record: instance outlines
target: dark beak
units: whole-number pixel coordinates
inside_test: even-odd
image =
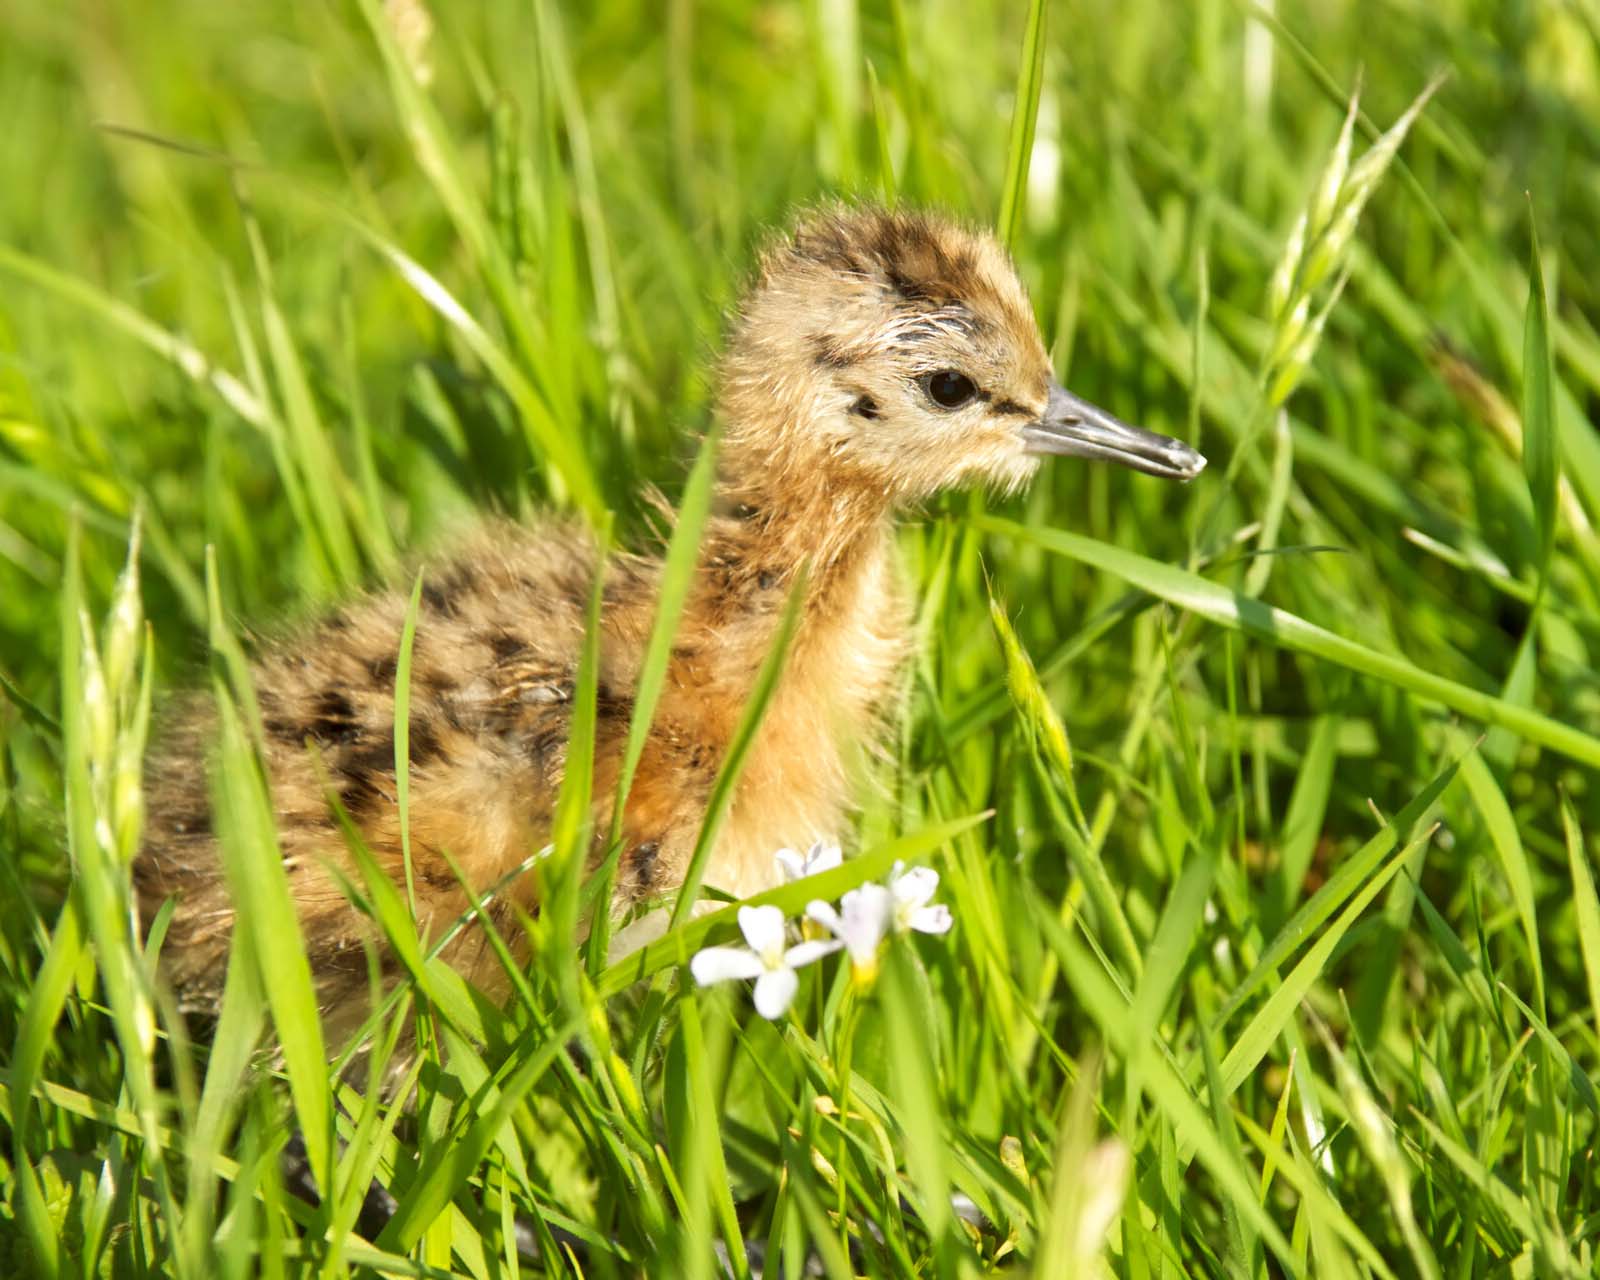
[[[1028,453],[1071,456],[1115,462],[1155,476],[1186,481],[1194,478],[1206,465],[1205,457],[1181,441],[1126,424],[1052,381],[1047,407],[1041,418],[1025,426],[1022,433]]]

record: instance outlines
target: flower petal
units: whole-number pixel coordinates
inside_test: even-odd
[[[760,957],[753,952],[742,948],[724,947],[703,948],[691,959],[691,972],[699,986],[705,986],[722,981],[755,978],[767,971]]]
[[[909,916],[908,927],[913,930],[930,934],[943,934],[949,931],[953,924],[953,919],[948,907],[942,903],[918,908]]]
[[[842,936],[843,923],[839,914],[833,905],[817,898],[808,903],[805,914],[807,918],[821,925],[836,936]]]
[[[774,859],[779,868],[785,882],[792,882],[803,878],[808,872],[809,855],[802,855],[794,849],[784,847],[775,851]]]
[[[830,954],[837,951],[843,946],[842,942],[835,940],[812,940],[802,942],[788,949],[784,957],[784,962],[788,967],[796,969],[815,962]]]
[[[815,875],[839,867],[843,860],[842,850],[838,842],[819,840],[812,844],[805,856],[805,875]]]
[[[880,884],[868,883],[845,894],[841,902],[842,925],[836,932],[845,943],[855,964],[862,965],[875,958],[878,946],[887,932],[894,917],[894,904],[890,891]]]
[[[753,996],[755,1008],[762,1016],[771,1020],[781,1017],[788,1009],[798,988],[798,978],[792,968],[779,968],[764,971],[756,982]]]
[[[894,904],[892,893],[883,885],[873,882],[869,882],[847,892],[841,900],[841,913],[847,922],[882,920],[885,924]]]
[[[939,879],[937,871],[925,866],[914,866],[892,877],[890,887],[897,905],[903,908],[916,908],[925,905],[937,890]]]
[[[760,955],[783,947],[786,918],[781,909],[773,905],[753,906],[741,906],[738,913],[740,928],[753,951]]]

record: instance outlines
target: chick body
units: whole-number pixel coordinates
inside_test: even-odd
[[[812,215],[769,250],[730,337],[718,405],[726,430],[716,497],[648,741],[626,801],[614,912],[681,884],[709,795],[797,574],[807,567],[801,617],[783,670],[706,869],[706,882],[742,896],[770,883],[774,850],[840,832],[848,813],[852,753],[876,741],[908,643],[908,608],[893,565],[893,518],[908,503],[973,480],[1013,489],[1032,475],[1042,451],[1109,457],[1164,475],[1190,475],[1204,462],[1176,443],[1128,428],[1078,401],[1062,400],[1025,296],[1005,255],[991,239],[927,215],[836,209]],[[425,574],[410,677],[410,842],[419,931],[439,938],[470,906],[450,861],[477,894],[497,884],[547,841],[563,773],[586,604],[597,572],[604,573],[594,788],[595,830],[607,831],[644,648],[655,616],[659,561],[615,553],[601,566],[583,529],[553,520],[534,527],[487,522]],[[282,854],[330,1035],[336,1041],[366,1017],[367,942],[377,946],[387,979],[400,972],[373,924],[350,905],[339,877],[361,882],[325,795],[326,777],[385,873],[405,883],[394,772],[395,675],[407,597],[391,589],[362,598],[264,650],[253,665]],[[216,716],[198,695],[178,711],[150,766],[151,821],[134,877],[147,920],[169,895],[178,899],[162,959],[183,1006],[209,1012],[218,1002],[234,916],[212,828],[204,768]],[[481,927],[468,926],[450,943],[444,959],[492,996],[509,983]],[[488,915],[517,948],[516,908],[536,913],[534,876],[502,885]]]

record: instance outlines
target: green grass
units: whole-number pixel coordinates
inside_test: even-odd
[[[950,0],[434,5],[426,84],[393,4],[75,3],[3,11],[0,21],[0,893],[0,1276],[518,1276],[514,1222],[587,1240],[586,1274],[710,1276],[760,1243],[773,1273],[968,1275],[990,1269],[1127,1276],[1588,1276],[1600,1251],[1600,786],[1600,434],[1600,12],[1592,2],[1303,5],[1011,2],[982,17]],[[695,991],[681,965],[703,941],[732,941],[732,907],[692,917],[618,968],[578,941],[590,775],[571,770],[551,855],[529,859],[549,902],[507,1009],[480,1001],[411,929],[405,889],[373,872],[348,888],[388,933],[408,978],[370,1021],[371,1053],[342,1077],[330,1068],[276,855],[241,636],[383,578],[477,511],[575,510],[634,547],[650,542],[648,485],[685,503],[671,557],[680,588],[706,504],[709,364],[761,233],[794,206],[839,192],[937,205],[997,227],[1011,242],[1064,380],[1123,416],[1198,442],[1212,466],[1182,490],[1125,473],[1059,463],[1013,504],[953,494],[906,524],[902,557],[920,603],[906,717],[865,801],[834,895],[908,858],[938,867],[955,932],[895,945],[869,991],[836,959],[808,973],[790,1020],[765,1024],[735,988]],[[207,679],[225,704],[216,793],[230,876],[247,901],[216,1035],[196,1045],[162,989],[126,908],[152,704]],[[278,1153],[298,1128],[325,1196],[311,1208],[282,1186]],[[377,1174],[401,1205],[375,1240],[354,1234],[362,1194]],[[424,1046],[398,1093],[378,1087],[398,1042]],[[659,693],[673,622],[655,633],[642,703]],[[592,734],[593,684],[581,681],[574,759]],[[949,1211],[952,1190],[973,1198],[988,1224],[971,1232]],[[764,895],[796,912],[817,888]]]

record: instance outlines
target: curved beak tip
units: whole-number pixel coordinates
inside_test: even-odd
[[[1114,416],[1052,382],[1046,410],[1040,418],[1022,429],[1026,451],[1036,454],[1079,457],[1114,462],[1155,476],[1187,482],[1196,476],[1206,467],[1207,458],[1184,442],[1122,422]]]

